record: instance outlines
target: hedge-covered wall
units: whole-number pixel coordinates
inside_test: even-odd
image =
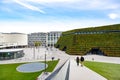
[[[61,50],[63,50],[67,52],[68,54],[75,55],[84,55],[88,52],[93,48],[98,48],[103,51],[105,55],[110,56],[120,56],[120,31],[119,33],[120,29],[120,24],[115,24],[117,25],[112,25],[99,27],[91,28],[81,29],[77,29],[69,31],[63,32],[62,35],[55,46]],[[100,33],[102,34],[76,34],[74,33],[79,32],[83,31],[81,32],[98,31],[110,31],[112,30],[116,30],[119,32]]]

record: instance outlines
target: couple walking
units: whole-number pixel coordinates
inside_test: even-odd
[[[83,67],[84,57],[82,55],[79,59],[79,57],[76,57],[77,66],[79,66],[79,63],[81,63],[81,67]]]

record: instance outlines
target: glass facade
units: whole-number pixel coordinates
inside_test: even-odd
[[[6,60],[19,58],[24,56],[24,54],[23,50],[20,50],[16,51],[4,52],[6,51],[2,52],[0,52],[0,60]]]

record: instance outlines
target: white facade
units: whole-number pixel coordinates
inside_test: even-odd
[[[2,47],[15,46],[27,46],[28,44],[27,34],[17,33],[1,33],[0,36],[0,46]]]
[[[46,33],[44,33],[40,32],[42,33],[34,33],[28,34],[28,45],[30,46],[34,46],[35,41],[36,42],[40,42],[41,44],[41,46],[45,46],[46,44]]]
[[[41,45],[44,46],[54,46],[54,43],[55,45],[61,35],[62,32],[56,32],[58,31],[54,32],[42,33],[34,33],[28,34],[28,45],[30,46],[34,46],[34,42],[38,42],[37,41],[41,42]]]
[[[57,42],[62,33],[63,32],[51,32],[47,33],[46,37],[47,35],[46,40],[46,46],[54,46]]]

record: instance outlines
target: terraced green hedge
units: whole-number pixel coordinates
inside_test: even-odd
[[[114,25],[109,25],[105,26],[93,27],[89,28],[77,29],[72,30],[64,32],[62,33],[64,34],[68,34],[73,32],[86,31],[94,31],[107,30],[120,30],[120,24],[116,24]]]
[[[108,33],[96,34],[74,34],[75,32],[86,31],[84,32],[94,31],[109,30],[120,30],[120,24],[116,24],[118,25],[113,25],[100,27],[92,28],[81,29],[77,29],[65,32],[62,33],[63,37],[62,35],[55,46],[59,48],[60,50],[64,50],[65,51],[69,54],[82,55],[86,54],[87,52],[91,50],[91,48],[96,48],[96,47],[103,51],[106,54],[104,55],[111,56],[120,56],[120,32],[112,32]]]

